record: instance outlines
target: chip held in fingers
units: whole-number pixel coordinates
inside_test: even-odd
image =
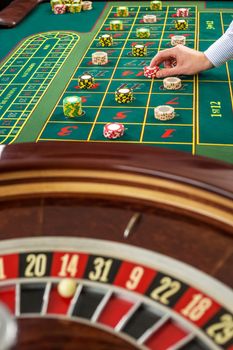
[[[149,66],[145,66],[144,69],[144,76],[148,78],[152,79],[156,78],[156,73],[161,69],[157,66],[152,66],[154,67]]]

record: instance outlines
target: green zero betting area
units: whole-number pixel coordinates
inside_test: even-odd
[[[133,143],[165,147],[201,154],[233,162],[233,64],[232,60],[223,66],[195,76],[182,76],[182,88],[176,92],[163,89],[163,81],[158,79],[150,80],[144,77],[143,70],[157,51],[171,47],[170,42],[171,36],[175,34],[185,34],[189,48],[204,50],[223,34],[233,19],[233,10],[221,11],[199,10],[195,3],[190,6],[189,29],[177,32],[174,26],[176,6],[169,6],[164,1],[162,11],[156,12],[158,20],[155,24],[143,24],[142,16],[151,12],[148,6],[129,5],[130,16],[122,18],[125,28],[121,31],[110,31],[109,24],[111,20],[116,19],[116,2],[114,6],[108,4],[99,18],[89,38],[75,30],[53,30],[34,34],[24,38],[14,50],[6,58],[0,66],[0,143],[4,144],[29,141],[41,142],[50,140],[71,141]],[[62,98],[73,95],[82,96],[84,116],[70,119],[63,116]],[[103,137],[103,126],[108,122],[122,122],[126,129],[124,136],[116,140],[108,140]],[[162,122],[154,118],[154,107],[164,104],[174,106],[177,116],[172,120]],[[131,87],[134,92],[134,102],[124,105],[118,104],[114,98],[115,90],[120,87]],[[80,90],[78,86],[78,77],[86,72],[92,74],[95,78],[94,88],[87,90]],[[93,66],[91,59],[92,53],[100,50],[108,52],[109,62],[104,66]],[[138,43],[144,43],[148,49],[148,55],[144,57],[132,57],[132,46]],[[111,32],[114,40],[113,46],[108,48],[101,47],[98,40],[99,36]],[[149,39],[137,39],[136,28],[149,27],[151,34]],[[54,16],[58,22],[63,17],[67,15]],[[42,4],[49,11],[50,4]]]

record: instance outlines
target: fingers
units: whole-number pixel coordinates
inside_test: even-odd
[[[156,77],[158,78],[162,78],[172,76],[181,74],[180,73],[178,67],[173,67],[175,68],[165,68],[160,70],[156,73]]]
[[[167,68],[172,68],[172,61],[170,60],[165,60],[164,63],[164,67]]]
[[[152,67],[160,65],[163,62],[170,59],[171,57],[173,58],[175,57],[175,53],[174,48],[170,49],[167,49],[159,52],[151,61],[150,66]]]

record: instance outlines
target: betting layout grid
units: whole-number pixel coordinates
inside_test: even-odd
[[[187,47],[196,48],[196,34],[197,10],[196,6],[190,7],[189,28],[183,32],[175,29],[176,7],[163,6],[162,10],[157,12],[157,22],[153,24],[143,23],[143,15],[151,13],[149,7],[142,6],[140,7],[129,7],[129,17],[119,18],[123,21],[124,27],[122,31],[110,31],[109,25],[111,20],[116,19],[117,7],[112,7],[106,17],[102,26],[89,46],[71,80],[67,85],[64,93],[61,97],[39,136],[38,141],[52,140],[87,141],[107,142],[103,135],[103,126],[109,122],[119,122],[125,125],[126,131],[123,137],[113,142],[140,143],[172,147],[195,152],[194,128],[195,104],[195,77],[182,77],[183,84],[181,90],[169,92],[164,90],[162,80],[151,81],[143,76],[143,67],[149,64],[153,56],[158,50],[171,47],[170,41],[173,34],[181,34],[187,36]],[[80,118],[73,120],[65,119],[62,109],[63,97],[77,95],[82,97],[85,114]],[[172,121],[162,123],[154,119],[154,107],[164,104],[170,105],[176,108],[176,118]],[[115,90],[122,86],[126,86],[133,89],[135,100],[131,103],[120,107],[114,99]],[[95,77],[95,88],[84,91],[78,88],[78,77],[87,72]],[[91,58],[93,53],[100,50],[107,52],[110,60],[106,66],[93,67]],[[144,43],[148,48],[148,57],[132,57],[132,45]],[[105,33],[112,34],[114,41],[113,47],[101,47],[98,38]],[[136,29],[146,27],[150,29],[151,35],[149,39],[145,40],[136,38]]]
[[[65,63],[67,57],[72,51],[79,41],[79,37],[76,33],[60,32],[50,32],[32,35],[20,44],[1,66],[0,71],[0,109],[1,113],[0,120],[0,143],[5,144],[14,142],[18,136],[52,83],[57,74]]]
[[[233,99],[233,77],[232,73],[233,67],[233,62],[231,59],[229,62],[213,70],[203,72],[197,76],[197,104],[197,145],[204,146],[213,146],[220,147],[227,146],[228,148],[233,150],[233,125],[232,121]],[[227,29],[233,18],[233,13],[216,12],[206,12],[198,12],[198,44],[197,49],[204,51],[220,37]]]
[[[144,345],[150,349],[155,349],[157,345],[162,345],[162,350],[175,344],[181,349],[190,349],[194,348],[200,350],[206,349],[205,340],[199,341],[198,328],[202,330],[209,339],[215,343],[217,349],[224,349],[231,350],[233,345],[232,330],[232,315],[228,310],[202,291],[172,275],[160,270],[130,260],[109,256],[92,254],[81,251],[30,251],[25,252],[5,254],[0,256],[0,300],[7,305],[14,314],[18,317],[28,314],[50,315],[55,314],[59,316],[80,317],[109,327],[118,332],[122,332],[136,340],[138,344]],[[67,276],[77,279],[78,283],[77,291],[73,298],[63,299],[57,291],[57,283],[59,279]],[[191,330],[175,317],[176,313],[184,318],[195,327]],[[207,341],[207,348],[213,348]],[[125,293],[134,291],[135,295]],[[149,303],[145,302],[148,297]],[[139,296],[143,297],[143,302]]]

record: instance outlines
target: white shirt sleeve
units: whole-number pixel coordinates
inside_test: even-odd
[[[228,60],[233,59],[233,20],[225,33],[213,44],[207,49],[204,53],[211,63],[216,67],[217,67],[227,62]]]

